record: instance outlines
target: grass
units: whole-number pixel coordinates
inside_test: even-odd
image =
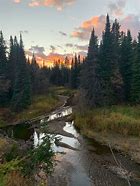
[[[0,118],[0,127],[1,127],[5,126],[5,122],[1,116]]]
[[[29,107],[29,108],[19,113],[14,113],[8,108],[0,108],[0,127],[3,127],[10,123],[10,124],[19,121],[24,120],[28,120],[32,118],[37,117],[44,114],[49,112],[53,110],[62,103],[63,100],[60,101],[59,97],[58,99],[58,95],[69,96],[73,95],[73,94],[75,91],[68,88],[62,87],[52,87],[47,95],[40,95],[34,96],[32,100],[32,104]]]
[[[51,94],[50,94],[46,96],[45,95],[37,96],[36,95],[33,99],[33,101],[30,107],[24,111],[16,115],[16,120],[25,120],[30,119],[49,112],[60,104],[59,99],[55,96]]]
[[[18,121],[31,119],[32,118],[37,117],[44,114],[45,113],[47,113],[56,108],[56,107],[60,105],[60,99],[59,101],[58,97],[53,94],[50,94],[46,95],[42,95],[34,96],[32,102],[32,103],[29,107],[29,108],[19,113],[15,113],[13,112],[8,108],[0,108],[0,127],[4,127],[8,124],[10,124]]]
[[[72,89],[61,86],[59,87],[55,87],[55,86],[51,88],[51,91],[55,92],[55,94],[59,95],[68,96],[72,96],[76,91],[77,90],[72,90]]]
[[[106,133],[114,133],[125,136],[130,136],[128,135],[135,136],[139,136],[140,138],[140,106],[113,106],[109,108],[97,108],[93,110],[89,110],[84,113],[76,112],[75,115],[75,125],[85,134],[89,131],[99,132]]]
[[[20,169],[22,168],[19,165],[19,163],[20,161],[16,159],[9,162],[4,163],[6,164],[0,164],[0,186],[26,186],[33,185],[29,179],[27,177],[23,176],[23,175]]]

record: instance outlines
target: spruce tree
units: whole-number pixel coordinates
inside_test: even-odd
[[[16,70],[17,60],[17,39],[15,36],[14,41],[11,35],[10,40],[10,48],[8,60],[8,77],[11,83],[10,89],[10,93],[8,94],[10,94],[10,98],[12,97],[14,89],[15,77]]]
[[[39,90],[36,89],[38,83],[39,69],[39,65],[37,63],[36,58],[34,52],[33,54],[30,65],[29,66],[30,75],[31,81],[31,85],[32,93],[37,94],[35,93]]]
[[[108,105],[112,104],[114,100],[114,96],[113,92],[111,79],[112,75],[112,62],[113,46],[112,37],[110,21],[109,16],[108,14],[106,18],[106,22],[105,31],[103,33],[102,39],[100,47],[100,57],[99,74],[100,78],[101,76],[102,86],[101,94],[102,96],[102,100],[101,98],[102,105]]]
[[[7,104],[9,100],[9,95],[10,85],[10,81],[8,80],[7,71],[7,63],[6,50],[6,46],[2,31],[0,33],[0,106],[5,106],[5,104]]]
[[[0,76],[6,76],[7,65],[6,50],[6,46],[2,31],[0,33]]]
[[[111,66],[112,72],[111,79],[112,89],[113,89],[114,101],[112,102],[116,103],[119,103],[123,101],[123,82],[122,77],[120,71],[119,65],[120,57],[120,46],[121,40],[120,25],[117,21],[116,19],[114,23],[113,23],[111,32],[112,34],[112,61]]]
[[[72,62],[71,71],[71,76],[70,74],[71,78],[70,80],[71,88],[76,89],[79,87],[80,81],[79,83],[80,71],[80,63],[78,59],[77,55],[76,53]]]
[[[140,103],[140,32],[138,35],[138,43],[135,42],[134,45],[134,55],[132,69],[132,74],[131,89],[131,100],[132,102],[137,104]]]
[[[17,45],[17,62],[16,73],[14,89],[13,95],[11,103],[11,108],[15,111],[21,111],[29,106],[31,102],[31,93],[30,80],[29,73],[26,60],[23,44],[22,37],[20,34],[20,44]]]
[[[132,39],[130,31],[128,30],[126,35],[123,36],[123,40],[121,46],[121,50],[120,65],[120,69],[124,84],[124,100],[125,102],[129,102],[131,98],[130,99],[131,95],[130,96],[131,92],[131,88],[132,74],[132,70],[133,56]]]
[[[86,100],[86,104],[91,107],[95,106],[100,105],[101,102],[100,101],[101,96],[100,93],[101,92],[100,87],[100,80],[98,74],[98,39],[95,33],[94,29],[93,29],[90,40],[88,49],[88,53],[84,63],[83,62],[81,73],[81,87],[82,93]]]

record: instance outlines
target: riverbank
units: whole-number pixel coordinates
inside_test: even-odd
[[[39,95],[33,96],[32,100],[32,104],[29,107],[29,108],[19,113],[15,113],[10,110],[10,108],[0,108],[0,127],[4,127],[8,125],[20,123],[20,122],[32,119],[42,115],[46,114],[59,107],[66,101],[67,97],[72,95],[73,93],[73,91],[67,88],[61,87],[52,87],[46,95]]]
[[[40,168],[37,168],[33,171],[38,172],[33,176],[35,177],[29,177],[31,176],[27,174],[28,168],[25,166],[24,168],[21,166],[31,164],[29,161],[34,156],[31,156],[29,160],[29,158],[33,144],[32,139],[29,139],[28,141],[12,139],[8,137],[4,130],[0,129],[0,186],[13,186],[13,184],[18,186],[19,184],[24,186],[33,185],[37,182],[37,183],[42,182],[44,175],[45,177],[45,182],[46,180],[46,176]],[[37,117],[40,116],[46,115],[57,109],[62,107],[68,98],[68,96],[71,96],[71,91],[62,87],[53,87],[53,89],[51,89],[47,95],[42,95],[34,96],[33,99],[31,106],[27,109],[22,112],[18,113],[13,113],[7,108],[1,108],[0,111],[0,127],[4,128],[5,127],[10,124],[10,125],[14,125],[16,123],[24,123],[24,121],[32,119]],[[36,154],[33,161],[36,161],[39,156],[45,152],[46,153],[50,153],[47,146],[43,146],[42,150],[42,147],[38,148],[38,153],[35,148],[35,150]],[[52,155],[48,154],[50,159]],[[43,159],[39,160],[37,161],[43,161]],[[24,163],[21,164],[22,160]],[[38,128],[40,127],[39,125]],[[26,159],[27,156],[27,161]],[[49,165],[48,168],[49,170]]]
[[[97,141],[108,146],[111,145],[112,147],[113,148],[123,152],[131,157],[131,159],[135,160],[136,162],[140,163],[140,106],[134,106],[136,107],[128,106],[112,106],[114,107],[106,108],[97,108],[93,110],[87,111],[83,113],[77,111],[76,110],[74,115],[75,121],[75,125],[80,131],[83,135],[89,138],[95,139]]]

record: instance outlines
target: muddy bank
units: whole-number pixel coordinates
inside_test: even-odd
[[[124,137],[120,135],[115,134],[111,134],[105,133],[107,134],[95,132],[87,129],[86,131],[84,128],[84,132],[81,128],[81,134],[82,134],[87,137],[91,139],[93,139],[100,143],[105,145],[107,146],[111,145],[113,149],[115,149],[121,152],[125,155],[127,155],[129,156],[131,160],[133,160],[138,163],[140,164],[140,138],[136,137],[128,136],[130,137]]]

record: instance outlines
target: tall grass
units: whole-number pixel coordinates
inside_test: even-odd
[[[34,97],[31,105],[29,108],[18,114],[17,113],[15,119],[18,120],[25,120],[33,118],[43,114],[49,112],[53,109],[60,103],[58,98],[55,96],[51,94],[47,95],[36,96]]]
[[[91,130],[95,132],[112,133],[115,133],[126,136],[131,135],[136,136],[140,136],[140,106],[133,107],[129,106],[112,106],[114,107],[106,108],[100,108],[88,111],[84,114],[79,113],[81,112],[76,112],[75,115],[75,125],[84,132],[84,131],[89,130]]]

